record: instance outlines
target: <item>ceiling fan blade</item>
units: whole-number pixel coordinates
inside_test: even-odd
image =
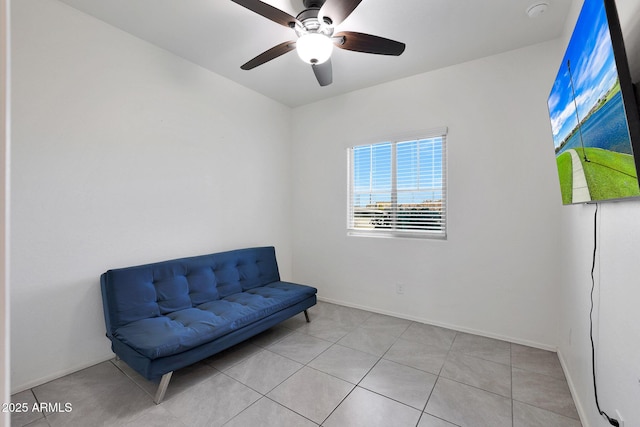
[[[326,1],[319,11],[319,16],[323,17],[327,17],[331,19],[335,27],[346,19],[361,2],[363,0],[326,0]]]
[[[321,64],[313,64],[312,67],[315,75],[317,79],[320,86],[326,86],[332,84],[332,68],[331,59],[328,60]]]
[[[295,41],[287,41],[275,46],[259,55],[254,58],[241,66],[241,69],[246,70],[250,70],[269,61],[278,57],[294,49],[295,49],[296,43]]]
[[[297,19],[285,12],[268,4],[258,0],[230,0],[264,17],[284,26],[292,28],[297,21]]]
[[[342,38],[342,43],[337,42],[336,46],[343,49],[360,52],[375,54],[399,56],[404,52],[406,45],[403,43],[377,36],[363,33],[354,32],[350,32],[341,32],[334,35],[334,38]]]

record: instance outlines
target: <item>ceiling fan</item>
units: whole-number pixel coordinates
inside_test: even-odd
[[[240,67],[244,70],[250,70],[295,49],[302,60],[311,65],[320,86],[326,86],[332,83],[332,74],[331,55],[334,45],[342,49],[373,54],[400,56],[406,48],[404,43],[373,35],[362,33],[345,31],[334,34],[334,28],[346,19],[363,0],[303,0],[305,10],[299,13],[295,18],[284,11],[258,0],[231,0],[236,3],[270,20],[294,30],[298,38],[294,40],[283,42],[262,53]]]

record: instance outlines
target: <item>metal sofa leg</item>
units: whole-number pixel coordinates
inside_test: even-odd
[[[304,313],[306,320],[307,323],[310,323],[310,320],[309,315],[307,310],[304,310]]]
[[[153,400],[156,405],[161,403],[164,398],[166,391],[167,388],[171,378],[173,371],[163,375],[160,381],[160,383],[156,392],[155,396]]]

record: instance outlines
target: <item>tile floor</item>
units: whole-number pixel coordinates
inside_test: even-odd
[[[158,406],[151,401],[156,386],[147,382],[122,363],[114,359],[14,395],[13,403],[26,403],[29,409],[36,403],[61,404],[51,412],[13,413],[13,427],[78,426],[153,426],[299,427],[313,426],[340,427],[364,426],[435,427],[470,426],[487,427],[582,426],[558,359],[555,353],[336,305],[320,302],[309,310],[312,323],[306,323],[302,314],[244,343],[202,362],[174,373],[164,401]],[[71,411],[65,412],[65,403],[71,403]]]

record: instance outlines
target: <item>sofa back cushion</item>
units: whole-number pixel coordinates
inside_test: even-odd
[[[167,261],[131,267],[110,270],[101,275],[101,285],[107,333],[110,337],[116,329],[134,321],[158,316],[192,307],[250,289],[280,280],[274,247],[261,247],[244,249]]]

